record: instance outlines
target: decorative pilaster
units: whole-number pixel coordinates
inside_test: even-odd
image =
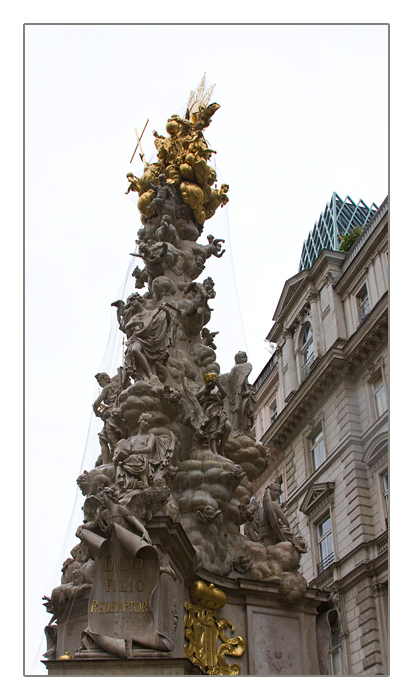
[[[296,368],[297,376],[301,378],[301,370],[303,362],[301,348],[297,348],[294,352],[295,359],[296,363]]]
[[[279,380],[279,398],[280,404],[279,411],[284,407],[285,400],[284,377],[282,363],[282,349],[279,347],[277,347],[275,352],[277,357],[278,366]]]
[[[320,301],[320,295],[318,291],[314,290],[308,294],[307,299],[310,304],[310,316],[313,332],[313,336],[315,355],[316,358],[323,355],[325,351],[324,346],[324,340],[322,332]]]
[[[297,373],[294,354],[293,339],[293,333],[292,329],[285,329],[283,336],[284,340],[283,351],[283,372],[285,372],[284,379],[285,402],[287,402],[297,390],[298,386]],[[288,371],[285,371],[286,367],[288,367]]]
[[[370,307],[373,308],[378,301],[379,297],[377,286],[374,264],[371,264],[366,270],[367,277],[370,294]]]

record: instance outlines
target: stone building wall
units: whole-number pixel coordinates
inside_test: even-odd
[[[286,499],[284,507],[291,526],[300,530],[309,548],[301,560],[301,571],[310,586],[330,591],[330,610],[327,614],[331,630],[328,672],[343,675],[379,675],[388,673],[387,608],[388,564],[387,560],[388,518],[385,495],[388,490],[388,441],[387,250],[387,203],[386,199],[373,219],[347,254],[323,250],[310,270],[304,270],[286,282],[273,319],[274,323],[267,339],[277,345],[277,364],[259,388],[256,397],[256,434],[269,451],[276,451],[278,458],[276,470],[272,463],[255,486],[258,499],[273,478],[283,476]],[[330,547],[333,551],[332,560],[320,560],[320,524],[329,514],[332,526]],[[309,323],[313,334],[313,356],[308,368],[302,342]],[[312,449],[321,430],[324,449],[323,458],[318,468],[314,468]],[[276,393],[278,400],[278,415],[272,422],[269,405]]]

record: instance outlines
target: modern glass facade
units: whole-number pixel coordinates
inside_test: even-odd
[[[314,226],[303,246],[300,263],[299,271],[310,268],[316,260],[322,249],[339,250],[339,238],[355,228],[365,226],[377,210],[375,202],[369,208],[362,199],[357,204],[348,196],[343,200],[334,192],[330,201]]]

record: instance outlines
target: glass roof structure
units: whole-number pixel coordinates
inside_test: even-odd
[[[355,228],[365,226],[378,209],[374,202],[369,208],[362,199],[357,204],[348,196],[343,200],[334,192],[330,201],[314,226],[303,246],[299,270],[310,269],[323,248],[338,251],[341,236]]]

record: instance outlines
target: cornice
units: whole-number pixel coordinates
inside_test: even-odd
[[[342,295],[348,286],[360,273],[366,265],[367,261],[377,254],[377,240],[381,235],[383,230],[387,223],[385,219],[388,211],[387,200],[385,200],[385,206],[382,207],[371,220],[366,230],[354,244],[347,255],[348,256],[343,265],[342,273],[340,277],[334,285],[334,288],[337,293]],[[383,241],[380,237],[380,248],[383,248]],[[373,251],[372,246],[376,246]]]
[[[265,444],[273,443],[278,449],[282,449],[299,431],[302,425],[319,406],[336,386],[345,378],[352,380],[356,379],[372,356],[378,352],[388,341],[388,316],[387,297],[386,293],[357,330],[343,345],[343,340],[338,340],[312,367],[309,375],[290,399],[277,418],[260,440]]]
[[[379,575],[388,570],[388,555],[387,542],[388,532],[381,533],[372,540],[360,544],[343,557],[335,561],[331,568],[331,572],[335,571],[339,576],[330,582],[341,592],[344,592],[352,588],[367,577],[371,578]],[[364,551],[365,556],[363,560],[358,563],[346,574],[341,579],[340,574],[340,569],[357,554]],[[323,572],[320,576],[309,582],[309,586],[316,587],[321,584],[321,580],[325,578],[327,572]],[[377,554],[372,556],[372,549],[376,549]]]
[[[316,409],[324,398],[341,380],[341,372],[345,362],[342,351],[331,348],[319,361],[316,367],[312,368],[312,372],[292,396],[275,421],[261,438],[264,444],[272,443],[279,449],[285,446],[299,431],[301,426]]]

